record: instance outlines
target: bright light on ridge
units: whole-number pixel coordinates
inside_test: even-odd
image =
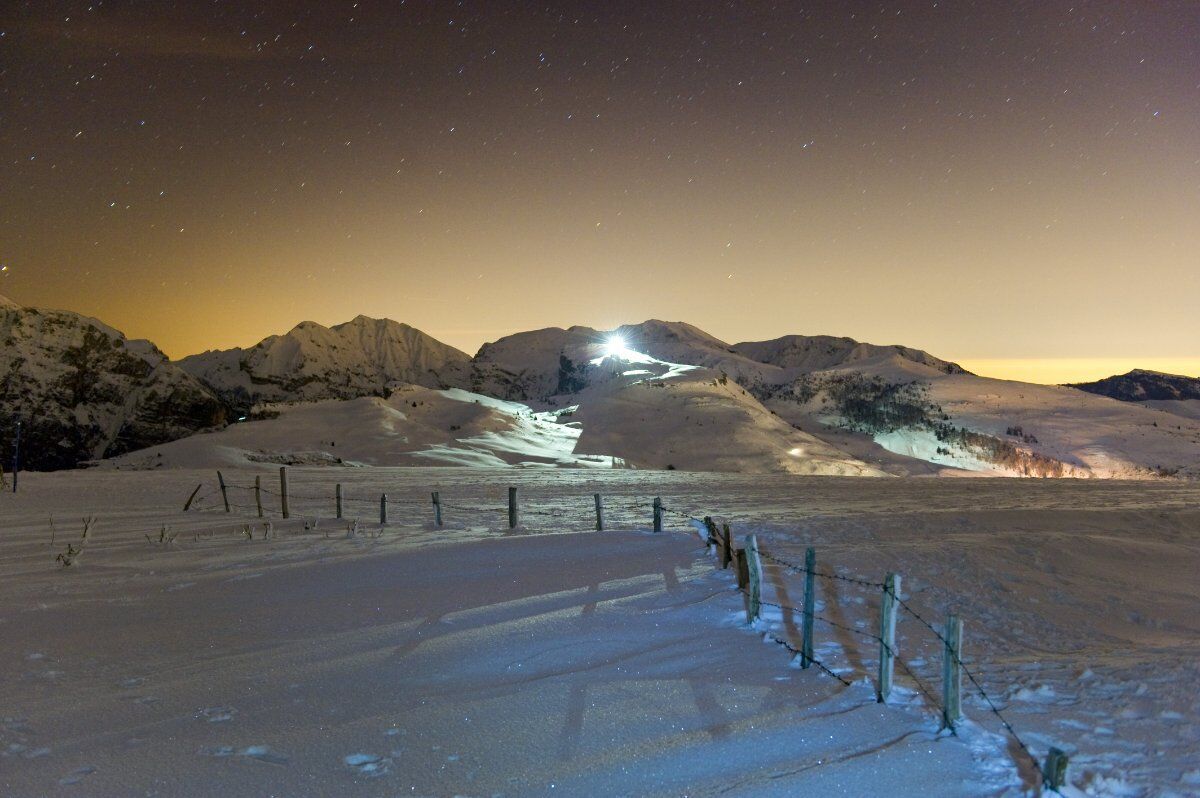
[[[612,335],[604,342],[604,357],[615,357],[624,360],[632,359],[630,356],[636,354],[627,348],[627,344],[624,338],[619,335]]]

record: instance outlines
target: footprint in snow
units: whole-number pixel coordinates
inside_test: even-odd
[[[261,577],[265,574],[261,572],[255,572],[257,573],[242,574],[232,577],[225,581],[229,582],[244,581]]]
[[[380,777],[388,773],[392,763],[391,759],[373,754],[357,753],[346,756],[343,760],[344,764],[360,775],[370,778]]]
[[[237,713],[236,709],[232,707],[219,706],[206,708],[200,711],[196,717],[205,719],[210,723],[230,722]]]
[[[287,756],[265,745],[256,745],[239,749],[229,746],[223,746],[201,749],[199,754],[219,758],[235,758],[248,759],[274,765],[286,765],[288,761]]]
[[[96,773],[96,768],[92,766],[83,766],[75,770],[58,780],[60,785],[72,785],[80,782],[89,775]]]

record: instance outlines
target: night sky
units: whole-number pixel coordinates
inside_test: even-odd
[[[63,2],[10,2],[0,17],[0,292],[21,303],[79,310],[160,345],[171,356],[253,342],[307,318],[331,325],[362,313],[405,321],[465,350],[514,331],[579,323],[604,328],[651,317],[688,321],[732,342],[796,333],[833,334],[920,347],[986,373],[1050,380],[1098,376],[1137,365],[1196,374],[1200,364],[1200,2],[659,2],[534,3],[512,2]]]

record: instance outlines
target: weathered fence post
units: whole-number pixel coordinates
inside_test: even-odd
[[[336,519],[343,519],[343,489],[341,483],[335,483],[335,501]]]
[[[955,614],[949,614],[947,618],[944,631],[943,686],[943,718],[944,726],[953,731],[962,717],[961,704],[961,672],[962,626],[961,620]]]
[[[595,512],[596,521],[595,522],[595,527],[596,531],[603,531],[604,527],[602,497],[600,493],[594,494]]]
[[[16,494],[18,487],[18,482],[20,470],[20,446],[22,423],[19,419],[15,426],[15,433],[13,454],[12,477],[12,492]]]
[[[890,573],[886,575],[881,602],[880,629],[880,656],[877,698],[878,703],[886,703],[890,695],[894,678],[894,661],[896,649],[895,637],[897,616],[896,609],[896,600],[900,590],[901,578],[898,574]]]
[[[1051,747],[1048,752],[1043,769],[1043,787],[1058,792],[1066,783],[1066,778],[1068,762],[1068,757],[1066,753],[1055,747]]]
[[[806,669],[813,663],[814,641],[815,566],[815,549],[810,547],[806,549],[805,560],[805,581],[802,626],[801,667]]]
[[[727,568],[732,558],[732,534],[728,523],[723,523],[723,533],[721,537],[722,552],[721,557],[722,569]]]
[[[662,517],[663,507],[661,499],[662,498],[656,497],[653,502],[653,530],[656,534],[662,532]]]
[[[748,591],[749,599],[747,611],[747,623],[752,624],[760,618],[761,612],[762,564],[755,534],[745,537],[745,557],[747,561],[748,573]]]
[[[256,475],[255,480],[255,498],[258,518],[264,517],[264,510],[262,500],[261,475]]]
[[[197,485],[196,489],[192,492],[185,504],[182,512],[188,512],[195,498],[202,486],[202,483]]]
[[[438,491],[432,491],[432,503],[434,511],[434,518],[436,527],[443,527],[442,514],[442,509],[440,501],[440,496]]]
[[[749,575],[748,564],[745,549],[741,548],[734,549],[733,555],[737,580],[737,584],[739,591],[748,589]]]
[[[227,488],[222,473],[218,470],[217,472],[219,487],[224,505],[225,512],[230,514],[231,510],[227,492]]]
[[[714,521],[710,516],[705,516],[703,521],[708,537],[706,544],[706,549],[713,546],[721,546],[721,539],[720,534]]]
[[[382,493],[380,500],[380,524],[385,526],[388,522],[387,513],[387,497],[386,493]]]
[[[519,515],[517,495],[517,487],[509,487],[508,492],[508,525],[510,529],[517,528],[519,521]]]
[[[280,473],[281,514],[284,519],[290,518],[289,509],[289,499],[287,471],[286,466],[280,466]]]

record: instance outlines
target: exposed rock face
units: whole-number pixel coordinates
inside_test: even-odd
[[[1068,386],[1091,393],[1105,396],[1122,401],[1133,402],[1173,400],[1200,400],[1200,378],[1136,369],[1122,375],[1116,375],[1093,382],[1074,384]]]
[[[435,339],[410,326],[390,320],[359,316],[351,321],[328,328],[313,322],[303,322],[286,334],[268,337],[253,347],[207,352],[179,360],[179,367],[198,378],[231,404],[244,408],[260,402],[299,401],[358,398],[364,396],[387,396],[393,388],[409,383],[438,389],[464,384],[470,359],[466,354]]]
[[[71,312],[23,308],[6,299],[0,302],[0,448],[7,467],[11,460],[15,420],[22,421],[22,465],[34,471],[73,467],[82,461],[111,456],[179,438],[226,421],[226,406],[201,383],[169,362],[165,355],[147,340],[127,340],[123,334],[93,319]]]

